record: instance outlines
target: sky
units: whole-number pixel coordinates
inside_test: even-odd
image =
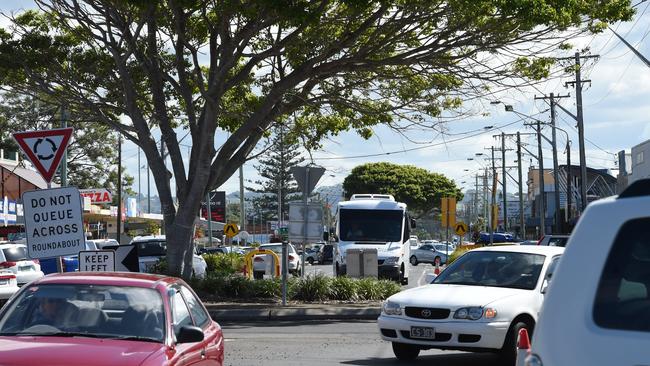
[[[571,87],[565,88],[564,83],[573,78],[562,78],[541,84],[535,89],[510,91],[499,97],[502,102],[511,105],[519,114],[504,111],[503,104],[494,105],[485,99],[479,106],[479,113],[487,115],[449,123],[445,126],[446,134],[441,135],[433,131],[417,131],[403,136],[385,127],[374,128],[374,136],[368,141],[353,133],[343,133],[324,142],[322,151],[312,152],[313,162],[328,169],[317,186],[340,184],[355,166],[366,163],[384,161],[400,164],[409,164],[445,175],[456,182],[464,190],[473,188],[476,174],[483,168],[490,166],[491,162],[475,155],[481,153],[489,156],[491,146],[500,147],[501,141],[492,136],[503,132],[509,135],[518,131],[531,135],[535,129],[523,125],[534,121],[522,115],[532,115],[543,121],[550,121],[548,106],[544,101],[534,98],[553,92],[557,95],[571,94],[569,98],[562,98],[559,103],[575,115],[576,111],[575,90]],[[601,34],[569,40],[576,47],[564,56],[571,57],[576,50],[588,47],[593,55],[599,55],[598,61],[588,60],[581,78],[591,80],[583,86],[583,106],[587,165],[594,168],[609,169],[614,176],[618,173],[616,152],[626,150],[650,138],[650,105],[647,101],[650,94],[650,69],[608,30]],[[650,2],[646,1],[637,7],[637,14],[631,22],[612,24],[613,28],[646,57],[650,58],[650,47],[645,40],[650,32]],[[565,130],[572,144],[571,158],[574,165],[579,162],[578,137],[575,120],[557,108],[557,126]],[[127,172],[135,177],[134,190],[138,192],[138,148],[130,142],[123,145],[123,161]],[[516,166],[516,142],[512,139],[506,139],[506,161],[508,166]],[[29,1],[3,0],[0,9],[5,12],[29,6]],[[239,177],[236,173],[220,189],[230,193],[239,189]],[[244,165],[245,180],[257,180],[256,161]],[[545,142],[543,152],[545,168],[552,167],[551,145]],[[537,153],[536,137],[525,134],[522,139],[530,151]],[[142,193],[146,194],[146,164],[142,155],[140,175]],[[531,164],[537,166],[536,159],[525,153],[523,160],[524,173]],[[563,132],[558,131],[558,146],[565,146],[566,138]],[[217,135],[215,145],[219,146],[228,136],[222,132]],[[182,143],[182,150],[187,153],[191,142],[188,136]],[[508,178],[507,189],[512,193],[516,188],[516,182]],[[566,156],[561,149],[558,153],[559,164],[565,164]],[[551,138],[550,128],[544,128],[544,134]],[[157,191],[151,179],[152,196]],[[370,157],[355,157],[360,155],[377,155]],[[516,169],[509,172],[516,178]],[[179,131],[180,138],[185,134]]]

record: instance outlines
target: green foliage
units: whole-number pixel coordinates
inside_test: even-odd
[[[357,282],[350,278],[345,276],[337,277],[332,280],[331,286],[331,290],[330,294],[332,298],[336,300],[347,301],[352,301],[357,300]]]
[[[204,254],[203,257],[206,262],[207,266],[207,273],[215,272],[224,275],[228,275],[242,272],[244,265],[244,256],[240,254],[236,253],[228,253],[224,254]]]
[[[321,274],[309,275],[298,280],[295,286],[295,293],[293,297],[294,299],[308,302],[319,301],[323,301],[329,299],[332,282],[331,278]]]
[[[424,169],[408,165],[400,165],[384,162],[370,163],[355,167],[343,182],[343,187],[347,197],[355,193],[376,193],[393,195],[397,201],[406,203],[411,211],[420,216],[430,211],[435,207],[440,207],[442,197],[452,196],[461,201],[463,194],[455,183],[441,174],[430,172]]]

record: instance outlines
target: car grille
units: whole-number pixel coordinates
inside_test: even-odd
[[[404,338],[423,341],[445,342],[450,340],[452,336],[450,333],[435,333],[435,338],[431,339],[429,339],[411,338],[410,333],[410,331],[406,331],[402,330],[401,334]]]
[[[450,313],[450,309],[436,308],[412,307],[405,307],[405,314],[409,317],[421,319],[445,319],[449,317]]]

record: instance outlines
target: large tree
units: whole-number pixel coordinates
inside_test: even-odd
[[[609,22],[632,17],[629,0],[586,0],[578,1],[532,0],[509,1],[499,0],[176,0],[159,1],[131,0],[34,0],[41,11],[20,12],[0,35],[0,83],[19,93],[47,95],[48,99],[85,113],[86,118],[105,123],[142,148],[150,166],[160,196],[168,241],[168,262],[171,272],[190,277],[192,260],[191,239],[194,219],[206,192],[221,185],[248,159],[272,122],[297,112],[296,129],[304,136],[307,146],[316,146],[323,137],[351,129],[368,138],[372,126],[385,122],[398,129],[405,124],[431,128],[444,120],[446,110],[459,108],[463,101],[522,84],[519,75],[541,77],[548,75],[549,59],[524,59],[528,56],[542,56],[559,47],[567,37],[588,30],[601,30],[600,20]],[[179,126],[188,130],[192,141],[191,157],[185,165],[177,134]],[[152,134],[159,130],[171,161],[170,175]],[[229,133],[225,143],[216,150],[215,136],[221,128]],[[177,205],[169,182],[175,179]]]
[[[254,166],[261,178],[255,181],[259,188],[247,186],[247,190],[263,194],[252,199],[253,205],[259,207],[263,220],[275,219],[279,221],[284,220],[288,211],[289,201],[300,199],[300,191],[294,178],[290,172],[290,168],[298,165],[304,161],[300,151],[300,147],[295,136],[285,124],[277,124],[272,130],[273,134],[268,149],[258,160],[259,164]],[[282,218],[278,218],[278,194],[282,203],[281,212]]]
[[[384,162],[370,163],[355,167],[348,176],[344,179],[343,188],[347,198],[356,193],[367,193],[390,194],[394,196],[397,201],[406,203],[409,208],[417,217],[429,213],[435,208],[440,206],[442,197],[454,197],[459,201],[463,198],[463,194],[453,181],[440,174],[430,172],[424,169],[409,165],[401,165]]]

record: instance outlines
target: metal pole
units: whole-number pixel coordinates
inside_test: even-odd
[[[67,186],[67,161],[68,155],[67,153],[68,149],[66,145],[63,155],[61,163],[61,186],[63,187]],[[61,107],[61,128],[67,128],[67,119],[66,110],[64,104]]]
[[[151,203],[150,184],[150,170],[148,162],[147,165],[147,213],[151,214]]]
[[[539,179],[540,201],[539,207],[540,225],[540,237],[545,236],[545,192],[543,160],[542,150],[541,129],[541,125],[539,119],[537,122],[538,155],[539,167]]]
[[[122,227],[121,223],[122,211],[122,165],[121,167],[122,159],[122,138],[120,133],[118,136],[118,169],[117,194],[118,200],[117,205],[118,203],[117,212],[117,222],[116,226],[117,232],[117,238],[118,244],[121,244],[121,233]]]
[[[489,221],[488,201],[487,198],[487,188],[488,180],[487,182],[488,176],[488,170],[489,169],[485,168],[483,178],[483,211],[485,222],[485,227],[489,232],[488,226],[492,224]]]
[[[559,167],[557,153],[557,139],[556,135],[555,112],[555,104],[554,93],[550,93],[551,117],[553,152],[554,178],[554,202],[555,206],[554,215],[554,227],[555,233],[560,233],[560,224],[561,219],[560,214],[560,202],[559,179],[560,176],[559,171]]]
[[[503,200],[503,216],[504,222],[503,226],[504,228],[504,232],[507,232],[508,227],[507,222],[507,203],[506,184],[507,182],[506,167],[505,152],[506,154],[505,145],[505,134],[503,131],[501,135],[502,145],[502,178]]]
[[[581,181],[580,191],[581,189],[581,212],[584,211],[587,205],[587,179],[586,164],[584,127],[582,101],[582,86],[581,75],[580,52],[575,52],[575,64],[576,80],[575,82],[576,90],[577,117],[579,140],[580,166]]]
[[[521,239],[525,239],[525,232],[524,211],[523,188],[522,157],[520,132],[517,132],[517,142],[518,150],[517,148],[518,160],[518,168],[519,190],[519,209],[520,231]]]
[[[244,189],[244,183],[243,166],[240,166],[239,170],[240,196],[240,210],[241,214],[240,221],[240,231],[245,231],[246,229],[246,212],[245,208]],[[240,246],[242,241],[240,237]]]
[[[288,252],[288,241],[282,241],[282,269],[282,305],[286,307],[287,289],[287,282]]]
[[[138,207],[140,207],[141,191],[141,163],[140,154],[141,150],[138,146],[138,190],[137,197]]]
[[[495,163],[494,152],[494,148],[492,145],[491,149],[492,171],[493,176],[492,193],[491,197],[490,218],[489,226],[490,240],[490,245],[492,245],[494,241],[493,240],[494,227],[493,223],[495,219],[494,214],[494,207],[496,204],[496,190],[497,186],[496,183],[497,179]]]
[[[305,211],[305,223],[303,227],[303,239],[302,243],[301,266],[301,276],[304,276],[305,254],[308,230],[309,221],[308,206],[308,198],[309,192],[304,190],[303,195],[303,203]],[[305,188],[309,187],[310,177],[310,168],[306,166],[305,173]]]
[[[572,218],[572,202],[573,198],[572,185],[572,180],[571,157],[571,148],[569,139],[567,141],[567,147],[566,145],[567,153],[567,200],[566,217],[566,221],[569,222]]]
[[[211,221],[212,223],[211,202],[211,193],[213,192],[208,192],[207,197],[207,217],[208,223],[207,221],[208,231],[208,235],[209,235],[208,239],[209,247],[213,247],[212,232],[212,226]]]

